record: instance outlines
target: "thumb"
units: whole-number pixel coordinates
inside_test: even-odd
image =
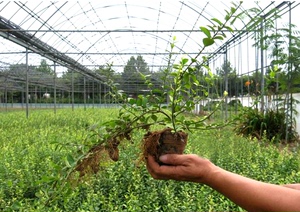
[[[185,156],[184,155],[176,154],[167,154],[160,156],[159,159],[162,163],[170,165],[182,165],[185,160]]]

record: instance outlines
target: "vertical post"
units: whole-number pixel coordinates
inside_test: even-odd
[[[291,80],[292,75],[291,52],[291,42],[292,44],[291,35],[292,37],[291,30],[292,30],[291,25],[291,3],[289,3],[289,33],[288,54],[288,75],[287,73],[288,81],[286,97],[287,106],[286,115],[286,133],[285,137],[286,143],[289,139],[288,135],[290,130],[290,129],[292,121],[292,114],[293,106],[291,88],[292,78]]]
[[[37,108],[37,103],[38,97],[37,90],[37,86],[35,86],[35,94],[34,98],[35,102],[35,108]]]
[[[99,84],[99,103],[101,107],[102,101],[102,86],[100,81]]]
[[[61,89],[60,96],[61,94],[61,100],[60,98],[61,103],[60,107],[61,107],[65,104],[63,103],[66,103],[64,99],[64,90]]]
[[[71,73],[71,97],[72,111],[74,111],[74,71],[72,68]]]
[[[54,60],[54,80],[53,78],[54,82],[54,114],[56,114],[56,63]]]
[[[89,85],[90,87],[89,80],[89,78],[87,78],[88,80],[86,80],[86,97],[87,101],[86,104],[87,102],[87,107],[89,107],[90,99],[89,92],[90,94]]]
[[[264,59],[263,54],[264,56],[264,51],[263,44],[264,46],[263,35],[263,29],[264,25],[263,23],[264,19],[263,16],[260,24],[260,43],[261,49],[260,47],[261,53],[261,83],[261,107],[260,109],[262,113],[264,110],[264,93],[265,95],[264,88],[265,85],[264,80]]]
[[[4,103],[5,101],[5,110],[7,113],[8,109],[8,96],[7,91],[8,93],[7,89],[8,91],[7,87],[7,83],[5,83],[5,92],[4,90],[5,94],[4,93],[5,97],[3,98],[5,98]]]
[[[92,79],[92,97],[93,95],[92,100],[92,108],[94,108],[94,102],[95,104],[94,98],[95,94],[94,89],[95,84],[94,86],[94,79]]]
[[[104,98],[105,96],[104,100],[105,108],[107,105],[106,106],[107,102],[106,89],[106,85],[104,85]]]
[[[30,117],[29,116],[29,109],[28,107],[29,101],[28,97],[29,99],[29,78],[28,80],[29,76],[28,77],[29,73],[28,58],[28,50],[26,47],[26,92],[25,96],[26,100],[26,118]]]
[[[227,45],[226,47],[225,54],[224,69],[225,67],[224,73],[225,71],[225,91],[228,92],[229,92],[228,89],[228,70],[229,72],[227,65],[228,60],[227,56],[228,58],[227,51]],[[229,119],[228,118],[228,94],[225,98],[225,120]]]
[[[84,86],[83,84],[84,88],[84,92],[83,90],[84,94],[83,92],[84,100],[84,110],[86,110],[86,78],[84,75]]]

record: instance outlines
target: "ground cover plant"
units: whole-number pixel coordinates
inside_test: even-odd
[[[0,113],[0,206],[0,211],[235,211],[242,210],[224,197],[206,186],[198,184],[170,181],[158,181],[151,178],[143,164],[136,163],[140,149],[138,145],[128,143],[132,148],[125,148],[120,153],[121,160],[114,162],[107,161],[100,172],[75,187],[67,183],[63,184],[61,180],[67,175],[69,169],[84,150],[92,145],[89,141],[89,127],[97,123],[107,121],[117,115],[117,109],[95,109],[80,110],[62,109],[58,110],[55,116],[52,110],[31,111],[29,119],[25,118],[24,111],[6,112]],[[300,182],[300,174],[299,167],[300,163],[299,150],[296,146],[291,150],[284,149],[280,150],[276,147],[235,135],[230,128],[212,131],[201,131],[191,134],[185,153],[195,153],[208,158],[218,165],[226,169],[255,179],[278,184]],[[133,139],[138,140],[142,138],[143,133],[137,132],[133,135]]]

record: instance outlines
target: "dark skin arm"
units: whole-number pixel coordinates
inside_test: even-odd
[[[299,190],[300,190],[300,184],[285,184],[287,185],[282,185],[285,187],[294,189]]]
[[[208,160],[195,155],[181,155],[172,154],[168,155],[165,155],[160,158],[160,161],[168,165],[164,165],[160,166],[150,155],[147,159],[147,169],[153,178],[166,180],[171,179],[181,181],[186,181],[206,184],[207,185],[219,192],[241,207],[249,211],[300,211],[300,197],[299,184],[291,184],[283,186],[266,183],[254,180],[225,170],[215,165]]]

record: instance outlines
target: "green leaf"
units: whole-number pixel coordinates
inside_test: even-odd
[[[71,164],[72,165],[75,161],[72,155],[68,154],[67,157],[67,159],[70,165]]]
[[[195,85],[198,85],[196,86],[200,85],[199,81],[198,81],[196,76],[194,75],[191,76],[191,77]]]
[[[183,76],[184,82],[187,83],[189,82],[189,73],[186,72]]]
[[[73,157],[72,158],[72,154],[71,156],[69,153],[65,159],[65,163],[67,167],[72,167],[74,165],[75,161]]]
[[[137,106],[142,106],[143,104],[143,102],[141,98],[138,98],[136,102]]]
[[[219,24],[220,26],[224,24],[219,20],[216,18],[212,18],[211,20]]]
[[[145,107],[146,107],[147,103],[148,103],[148,99],[147,98],[143,98],[142,101],[142,106]]]
[[[145,75],[141,73],[140,74],[143,80],[148,80],[146,79],[151,77],[151,75],[149,74]]]
[[[223,32],[222,31],[222,35],[225,39],[226,38],[226,34]]]
[[[236,8],[232,7],[231,8],[231,12],[233,15],[236,11]]]
[[[214,40],[210,38],[204,38],[203,41],[204,46],[206,47],[211,45],[214,44]]]
[[[190,60],[194,63],[197,62],[197,59],[193,58]]]
[[[208,25],[207,27],[209,27],[211,31],[211,32],[215,33],[216,29],[214,27],[216,26],[212,26]]]
[[[154,93],[162,94],[163,91],[161,89],[155,88],[151,91]]]
[[[230,23],[230,25],[233,25],[237,18],[238,17],[234,17],[234,18]]]
[[[239,20],[243,14],[244,16],[244,12],[239,13],[237,16],[236,14],[234,18],[230,23],[232,26],[238,18]]]
[[[200,30],[209,38],[211,38],[211,34],[209,30],[208,29],[204,27],[200,27]]]
[[[173,64],[173,68],[175,69],[179,69],[181,66],[177,64]]]
[[[225,21],[228,21],[230,18],[231,17],[227,14],[225,17]]]
[[[136,103],[136,100],[132,98],[128,98],[128,101],[130,105],[132,105]]]
[[[276,72],[272,70],[270,73],[270,78],[273,79],[275,78],[276,74]]]
[[[195,73],[196,69],[195,71],[195,67],[189,67],[188,70],[189,74],[191,74]]]
[[[209,71],[211,71],[210,67],[206,65],[203,65],[202,67]]]
[[[224,37],[222,36],[215,36],[214,39],[224,40]]]
[[[175,108],[175,112],[176,112],[180,111],[181,107],[182,106],[176,105]]]
[[[155,123],[157,121],[158,117],[156,115],[152,114],[151,117],[151,118]]]
[[[224,26],[225,28],[229,30],[229,31],[233,33],[234,32],[232,28],[228,26]]]
[[[186,58],[182,58],[181,61],[182,65],[185,65],[188,61],[188,59]]]
[[[185,84],[185,88],[188,89],[192,88],[191,87],[191,84]]]

